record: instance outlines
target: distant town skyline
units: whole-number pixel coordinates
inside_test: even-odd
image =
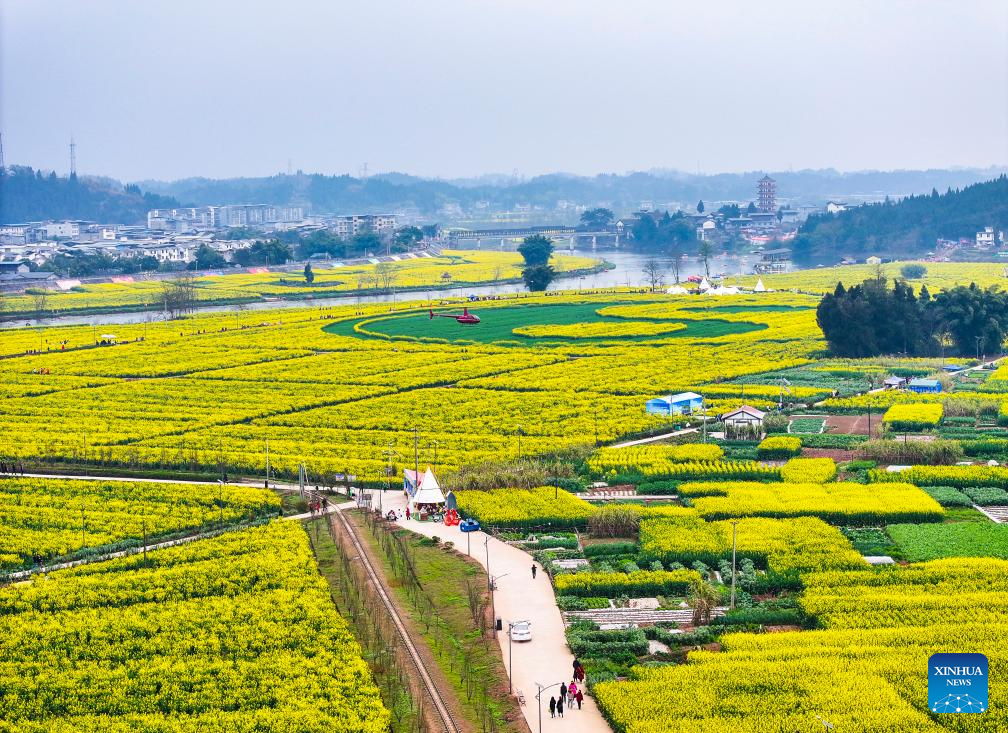
[[[610,173],[664,169],[709,173],[833,168],[846,171],[1002,166],[1008,164],[1008,4],[998,1],[845,3],[841,14],[812,4],[784,1],[761,5],[722,1],[687,6],[638,0],[625,3],[434,0],[418,5],[398,0],[372,4],[217,2],[210,8],[194,1],[131,3],[121,1],[13,0],[0,6],[0,125],[6,162],[67,172],[72,137],[76,140],[78,172],[132,180],[259,176],[300,169],[324,173],[401,172],[429,178],[477,177],[483,174]]]

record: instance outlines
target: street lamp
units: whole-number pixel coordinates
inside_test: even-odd
[[[520,622],[512,622],[514,621],[508,623],[509,649],[509,663],[508,667],[509,685],[509,694],[513,693],[513,676],[512,653],[512,629]]]
[[[536,696],[538,711],[539,733],[542,733],[542,711],[541,696],[542,692],[551,688],[559,686],[564,683],[555,683],[548,685],[542,685],[541,683],[535,682],[538,689],[537,690]]]

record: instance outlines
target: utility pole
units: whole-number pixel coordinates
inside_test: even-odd
[[[730,608],[735,609],[736,589],[736,577],[737,573],[736,566],[737,530],[738,519],[734,519],[731,521],[733,529],[732,550],[732,575]]]
[[[0,133],[0,174],[5,173],[5,168],[3,152],[3,146],[2,133]]]
[[[415,470],[415,478],[417,483],[417,487],[419,487],[420,479],[418,467],[419,466],[418,457],[418,428],[414,426],[414,448]]]
[[[85,511],[83,505],[81,508],[81,523],[82,543],[81,547],[84,548],[86,543],[85,540]]]
[[[270,464],[269,457],[269,450],[268,439],[266,437],[265,442],[266,473],[264,487],[268,489],[269,487]]]
[[[491,599],[492,597],[492,578],[490,574],[489,561],[489,552],[488,548],[489,536],[488,534],[485,538],[486,562],[487,573],[488,579],[488,588],[491,592]]]

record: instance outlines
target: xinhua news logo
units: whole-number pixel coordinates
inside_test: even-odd
[[[935,653],[929,659],[928,691],[929,707],[934,713],[984,713],[988,706],[988,659],[983,653]]]

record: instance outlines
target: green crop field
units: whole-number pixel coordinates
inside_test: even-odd
[[[470,307],[470,312],[479,316],[481,320],[480,324],[468,325],[460,324],[449,318],[430,318],[427,310],[335,323],[325,328],[328,332],[340,335],[366,335],[353,330],[359,322],[367,332],[393,338],[409,339],[418,338],[441,339],[450,342],[471,341],[481,343],[509,342],[524,345],[544,343],[578,343],[608,341],[651,341],[682,337],[703,338],[750,332],[767,328],[764,324],[709,319],[692,321],[668,318],[668,323],[682,323],[685,327],[675,332],[649,336],[612,336],[593,338],[563,337],[559,336],[533,337],[514,333],[514,329],[525,326],[552,325],[568,325],[582,323],[626,323],[626,319],[600,315],[596,312],[601,308],[620,303],[616,301],[610,303],[527,305],[518,305],[503,307],[481,307],[478,303]],[[436,308],[435,313],[462,313],[463,305]],[[664,322],[664,319],[645,319],[641,321]]]
[[[990,522],[955,522],[957,523],[916,525],[910,524],[889,525],[887,529],[894,542],[899,546],[907,560],[914,562],[951,557],[992,557],[1008,559],[1008,525],[1001,525]]]

